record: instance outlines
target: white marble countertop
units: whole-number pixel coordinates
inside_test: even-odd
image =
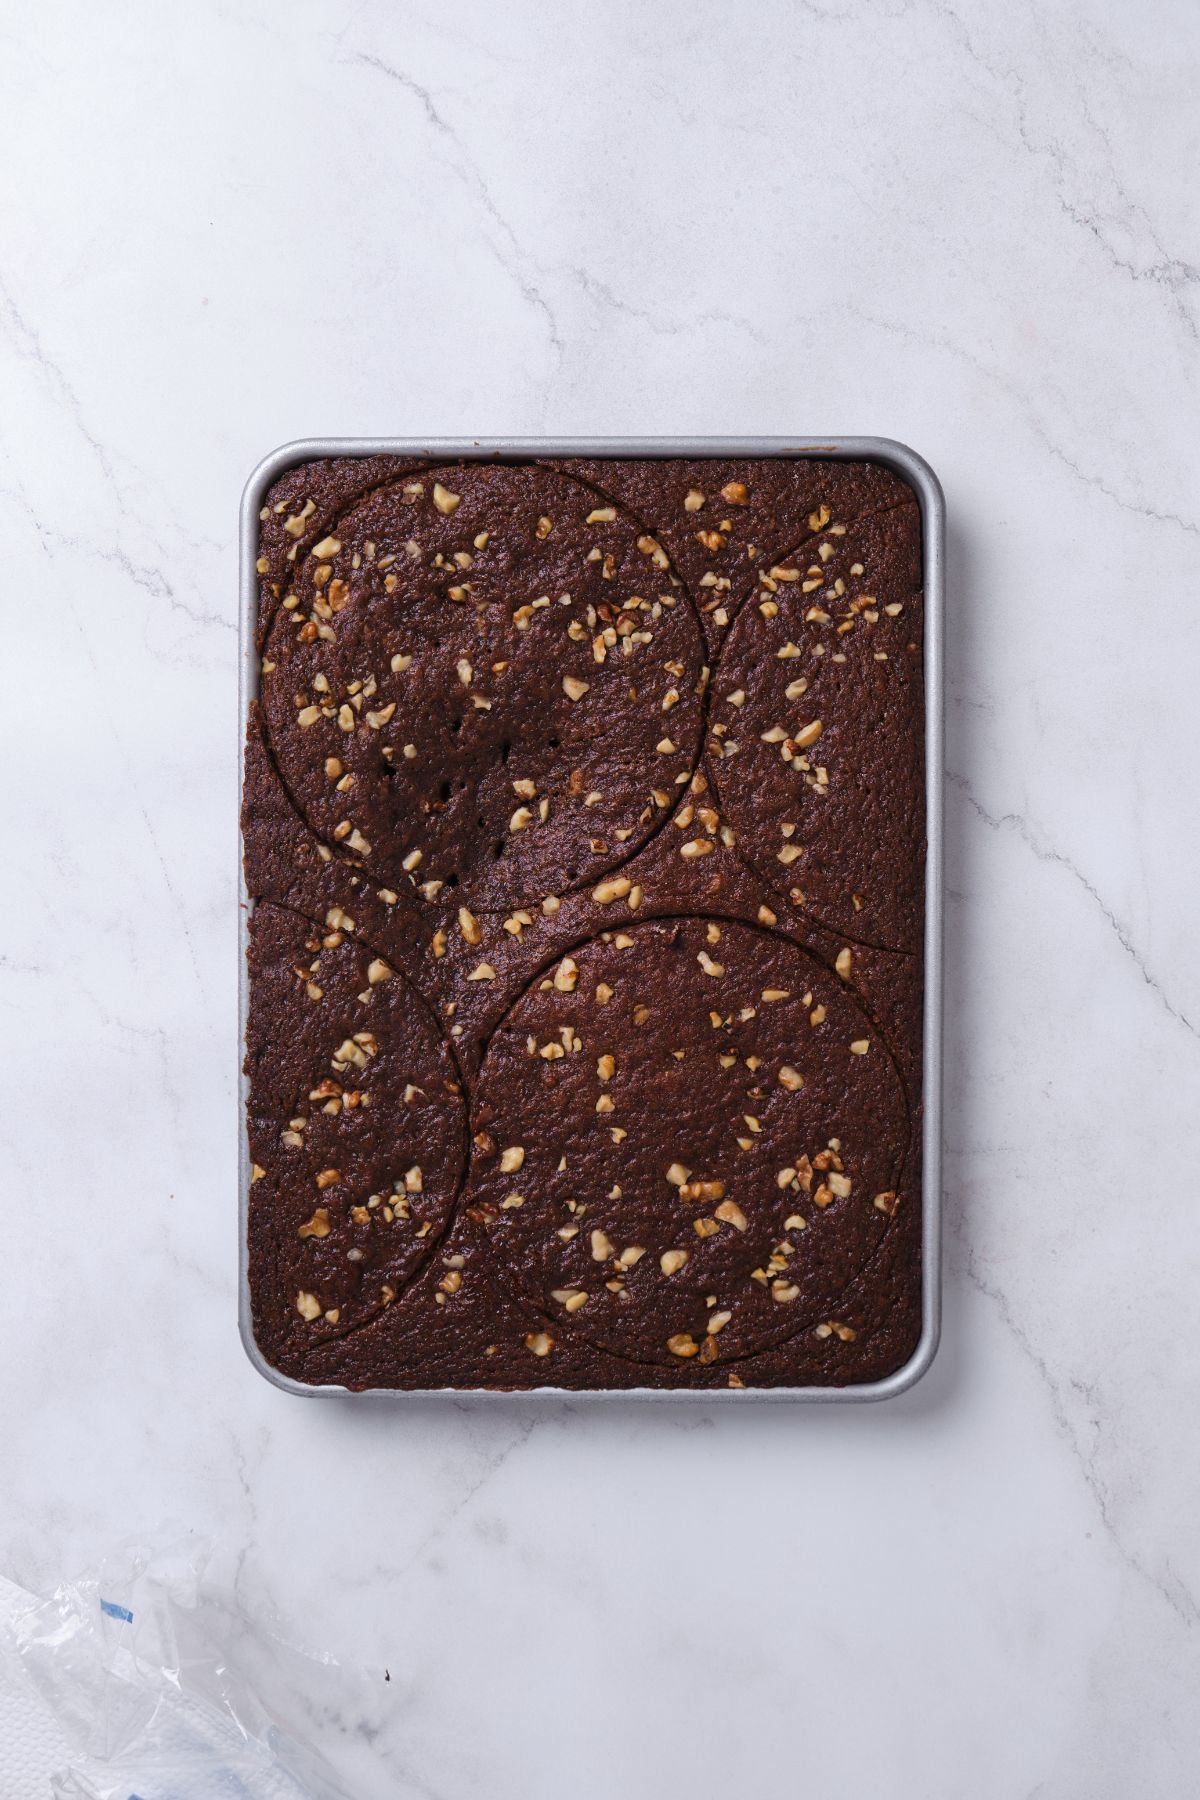
[[[984,0],[510,4],[199,0],[190,7],[56,0],[0,7],[0,521],[5,599],[6,868],[3,941],[5,1452],[0,1469],[0,1572],[40,1592],[124,1535],[172,1518],[218,1539],[217,1568],[249,1609],[362,1673],[348,1704],[315,1666],[302,1699],[309,1730],[360,1800],[593,1800],[770,1794],[911,1800],[1190,1800],[1200,1786],[1199,1341],[1200,958],[1196,946],[1199,223],[1195,195],[1200,14],[1181,0],[995,6]],[[913,444],[941,474],[950,515],[946,1333],[932,1374],[887,1408],[309,1404],[273,1391],[248,1366],[236,1335],[236,511],[242,479],[266,449],[295,436],[441,433],[882,433]]]

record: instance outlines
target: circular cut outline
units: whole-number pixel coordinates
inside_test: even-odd
[[[805,903],[814,923],[833,934],[862,948],[912,956],[912,948],[857,936],[845,925],[833,919],[825,912]],[[739,604],[724,633],[714,657],[706,690],[706,701],[714,696],[723,661],[740,623],[754,597],[753,587]],[[764,885],[772,896],[792,907],[790,892],[773,872],[760,869],[743,847],[738,829],[734,826],[734,852],[748,873]],[[716,770],[723,759],[711,756],[706,736],[701,758],[701,765],[717,799],[718,810],[725,812],[728,803],[722,796],[722,781]],[[854,524],[905,508],[910,502],[900,502],[893,506],[877,509],[858,516]],[[822,534],[811,533],[775,558],[777,563],[796,555],[803,545]],[[925,589],[921,585],[906,594],[906,601],[922,601],[921,626],[923,645],[925,628],[923,604]]]
[[[649,527],[626,505],[611,499],[621,513],[642,529],[642,535],[654,534],[669,564],[663,575],[673,575],[695,632],[700,666],[710,670],[699,698],[694,749],[687,760],[688,783],[678,783],[678,796],[638,842],[622,844],[617,854],[577,881],[564,887],[560,896],[579,894],[595,883],[614,874],[645,850],[669,823],[704,761],[713,673],[703,623],[693,595],[657,535],[657,528]],[[549,474],[588,494],[599,490],[559,469],[537,462],[488,462],[480,461],[422,465],[371,485],[334,512],[321,528],[324,536],[335,532],[338,524],[365,501],[399,484],[406,474],[419,473],[431,479],[443,471],[472,467],[500,468]],[[265,707],[260,696],[259,707],[263,745],[285,796],[312,839],[328,850],[339,865],[352,870],[378,889],[366,864],[349,861],[337,844],[318,831],[284,773]],[[409,882],[408,911],[420,918],[436,917],[446,906],[445,901],[424,901],[415,883]],[[495,917],[535,901],[516,899],[493,906],[471,903],[478,917]],[[277,600],[262,625],[262,642],[264,650],[283,604]],[[305,559],[311,551],[307,540],[302,540]]]
[[[516,1009],[564,956],[573,956],[605,935],[594,931],[558,949],[553,955],[542,960],[529,981],[520,989],[483,1041],[477,1073],[469,1094],[469,1159],[457,1210],[466,1211],[463,1203],[469,1199],[477,1155],[474,1143],[474,1111],[492,1043]],[[550,1315],[540,1303],[521,1290],[504,1258],[497,1254],[485,1229],[476,1227],[476,1237],[487,1249],[494,1274],[514,1297],[557,1330],[579,1336],[590,1348],[636,1368],[674,1367],[674,1361],[645,1357],[612,1348],[586,1334],[579,1315]],[[809,961],[825,978],[836,979],[834,972],[816,953],[781,931],[736,916],[687,912],[652,914],[638,920],[634,928],[677,920],[689,923],[713,922],[737,926],[771,942],[780,943]],[[904,1172],[912,1144],[912,1114],[905,1082],[889,1041],[855,990],[843,989],[850,1003],[871,1024],[884,1050],[901,1103],[905,1122],[905,1141],[894,1159],[896,1180]],[[764,1354],[781,1348],[812,1327],[814,1319],[806,1317],[796,1321],[789,1331],[740,1355],[720,1358],[723,1368],[747,1363]],[[828,1307],[836,1307],[862,1278],[895,1227],[895,1218],[887,1218],[878,1238]]]
[[[353,941],[370,955],[389,962],[395,978],[401,982],[407,999],[416,1001],[430,1028],[433,1041],[442,1047],[459,1087],[456,1101],[459,1129],[457,1169],[441,1227],[423,1239],[424,1253],[397,1290],[395,1299],[352,1324],[331,1328],[327,1334],[302,1346],[301,1355],[305,1358],[331,1344],[342,1343],[376,1325],[399,1305],[428,1266],[436,1249],[445,1241],[458,1215],[469,1172],[471,1160],[470,1118],[471,1093],[453,1043],[442,1029],[435,1008],[404,971],[356,932]],[[282,1271],[283,1248],[280,1218],[272,1216],[270,1283],[276,1298],[282,1300]],[[321,923],[299,909],[272,898],[255,902],[289,914],[320,930]],[[248,1100],[247,1117],[254,1117]]]

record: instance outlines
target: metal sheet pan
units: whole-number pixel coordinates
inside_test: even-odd
[[[402,1400],[461,1400],[467,1396],[539,1404],[562,1401],[632,1400],[711,1405],[791,1401],[846,1403],[890,1399],[912,1387],[929,1368],[938,1347],[941,1315],[944,668],[944,497],[931,466],[906,445],[884,438],[701,437],[697,438],[479,438],[314,439],[291,442],[270,453],[251,474],[243,494],[240,531],[240,756],[259,671],[254,635],[258,589],[255,568],[260,509],[267,489],[291,466],[314,459],[388,454],[415,459],[529,460],[542,457],[685,458],[814,458],[876,461],[890,468],[913,488],[922,511],[925,621],[924,659],[927,834],[923,1050],[922,1331],[910,1361],[881,1381],[844,1387],[818,1386],[733,1389],[566,1389],[547,1386],[515,1391],[480,1389],[372,1389],[365,1393]],[[256,1369],[273,1384],[298,1396],[355,1394],[341,1384],[308,1385],[283,1375],[267,1362],[254,1339],[251,1320],[247,1237],[250,1169],[246,1121],[247,1077],[239,1082],[239,1326],[246,1353]],[[246,956],[251,902],[245,886],[239,837],[239,1069],[243,1061],[249,997]]]

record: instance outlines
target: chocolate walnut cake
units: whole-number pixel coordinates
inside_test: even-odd
[[[261,513],[258,562],[260,689],[249,720],[243,817],[251,918],[249,1262],[255,1338],[267,1362],[301,1383],[404,1389],[844,1386],[878,1380],[910,1359],[921,1331],[920,1159],[924,818],[920,507],[909,487],[881,464],[814,459],[474,461],[435,466],[382,455],[300,463],[277,480]]]

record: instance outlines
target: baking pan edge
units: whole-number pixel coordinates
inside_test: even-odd
[[[924,664],[925,684],[926,853],[923,1026],[922,1331],[909,1362],[881,1381],[858,1385],[731,1389],[567,1389],[548,1386],[518,1390],[441,1388],[361,1390],[364,1396],[393,1400],[586,1401],[645,1400],[699,1404],[753,1401],[860,1402],[892,1399],[914,1386],[929,1369],[940,1342],[942,1258],[942,1127],[944,656],[945,505],[941,485],[929,464],[907,445],[882,437],[544,438],[309,439],[290,442],[271,452],[253,471],[243,492],[240,522],[239,693],[239,767],[244,754],[248,710],[257,692],[259,669],[254,637],[258,591],[255,567],[259,513],[267,489],[287,469],[301,462],[332,457],[390,454],[421,459],[571,457],[713,458],[786,456],[877,461],[893,469],[914,489],[921,507],[925,618]],[[245,884],[239,816],[238,849],[239,932],[238,953],[239,1331],[249,1361],[264,1378],[285,1392],[306,1397],[359,1395],[341,1384],[305,1384],[284,1375],[269,1364],[254,1339],[250,1308],[248,1242],[249,1154],[246,1124],[248,1081],[243,1065],[249,1001],[247,958],[250,900]]]

